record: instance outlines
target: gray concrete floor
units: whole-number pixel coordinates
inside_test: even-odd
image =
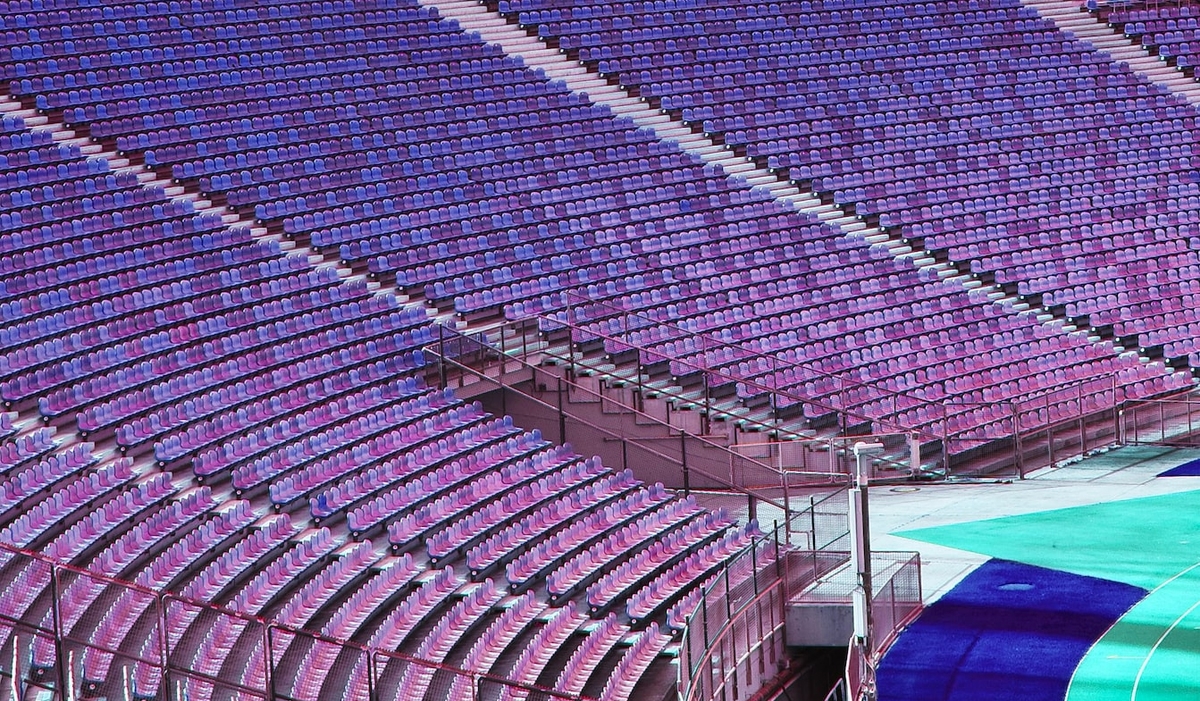
[[[935,601],[971,571],[989,558],[983,555],[908,539],[894,534],[898,531],[944,525],[1200,489],[1200,477],[1156,478],[1158,473],[1200,456],[1200,449],[1181,449],[1152,446],[1128,446],[1107,451],[1062,467],[1043,469],[1020,481],[882,486],[870,490],[870,512],[873,550],[919,551],[921,555],[923,588],[926,604]]]

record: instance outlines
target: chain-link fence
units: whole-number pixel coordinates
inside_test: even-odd
[[[806,552],[849,551],[848,499],[846,489],[831,492],[823,495],[810,497],[806,506],[793,512],[790,518],[788,533],[790,550]]]

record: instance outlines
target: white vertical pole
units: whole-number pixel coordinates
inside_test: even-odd
[[[868,494],[869,476],[863,465],[863,456],[884,448],[881,443],[867,443],[859,441],[853,447],[855,462],[855,473],[853,485],[849,491],[849,510],[851,546],[851,563],[856,573],[856,585],[853,592],[854,639],[868,662],[866,666],[868,678],[874,669],[870,658],[872,651],[872,620],[870,604],[872,588]],[[863,688],[868,698],[874,698],[874,684],[872,678],[864,679]]]

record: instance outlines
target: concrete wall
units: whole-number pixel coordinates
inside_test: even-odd
[[[565,392],[562,398],[564,409],[560,418],[558,392],[554,390],[540,392],[525,384],[520,392],[501,388],[475,397],[492,413],[510,415],[517,425],[530,429],[539,429],[547,440],[569,443],[579,453],[586,456],[598,455],[608,467],[619,470],[629,467],[639,479],[649,483],[662,482],[666,487],[700,489],[724,487],[730,473],[730,457],[726,451],[714,448],[657,423],[649,423],[633,414],[616,410],[615,405],[597,401],[572,401]],[[685,475],[682,462],[685,451],[688,469]],[[714,480],[705,475],[719,476]]]

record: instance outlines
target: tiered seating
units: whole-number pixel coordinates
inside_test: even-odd
[[[626,633],[624,627],[619,624],[615,614],[609,613],[594,630],[590,631],[584,641],[576,650],[566,664],[555,686],[556,688],[569,693],[579,695],[583,693],[584,687],[595,671],[600,662],[607,656]]]
[[[1089,10],[1099,14],[1111,25],[1121,29],[1125,35],[1134,39],[1163,59],[1181,69],[1194,70],[1200,63],[1197,59],[1197,54],[1200,50],[1200,29],[1197,24],[1198,8],[1187,2],[1153,3],[1142,0],[1088,0],[1086,4]]]
[[[439,621],[416,648],[415,653],[421,659],[442,663],[453,647],[460,643],[465,632],[503,598],[503,592],[496,589],[492,581],[487,579],[473,589]],[[437,671],[437,667],[421,665],[409,665],[400,682],[399,686],[409,698],[424,699]]]
[[[525,628],[532,624],[533,620],[542,613],[544,607],[531,590],[513,599],[505,609],[480,636],[471,647],[465,658],[464,667],[488,673],[502,653]],[[455,690],[464,693],[470,693],[461,688],[466,680],[456,680]],[[460,698],[459,694],[451,693],[449,698]]]
[[[709,133],[719,133],[726,144],[868,216],[982,274],[1100,326],[1112,325],[1117,337],[1134,336],[1147,347],[1151,332],[1168,331],[1171,355],[1186,355],[1197,341],[1192,297],[1197,260],[1186,242],[1199,226],[1192,203],[1200,192],[1190,177],[1194,115],[1184,102],[1065,35],[1015,0],[952,4],[827,2],[780,8],[773,4],[694,0],[653,7],[624,2],[513,0],[500,7],[563,48]],[[1126,304],[1087,286],[1103,282],[1131,296]],[[1133,387],[1135,394],[1160,390],[1161,386]]]
[[[238,21],[240,63],[269,68],[227,72],[216,63],[197,59],[212,49],[180,49],[179,30],[167,24],[142,27],[145,49],[129,63],[112,61],[107,51],[85,48],[86,63],[57,41],[67,31],[78,48],[101,27],[119,33],[122,28],[80,14],[31,33],[15,31],[12,42],[37,41],[46,59],[25,60],[10,73],[16,93],[32,96],[125,151],[143,152],[147,160],[265,222],[320,247],[339,247],[343,257],[468,312],[534,298],[586,282],[634,274],[655,264],[661,244],[645,249],[637,240],[669,234],[699,245],[709,224],[758,218],[767,212],[826,239],[832,234],[731,182],[671,146],[552,84],[413,3],[374,3],[363,9],[385,13],[388,25],[371,24],[371,41],[344,29],[314,45],[305,32],[334,19],[301,5],[286,30],[264,16],[247,20],[241,7],[214,12],[211,22]],[[371,20],[339,7],[337,26],[352,27]]]
[[[646,580],[665,567],[669,567],[666,575],[680,568],[669,564],[679,559],[680,553],[689,553],[689,549],[713,536],[723,524],[729,524],[720,514],[710,514],[702,522],[686,527],[681,531],[671,533],[600,577],[595,583],[588,587],[587,596],[589,607],[596,611],[605,610],[615,602],[617,598]],[[745,538],[736,538],[722,550],[731,553],[749,540]]]
[[[310,439],[320,445],[329,440],[337,441],[345,429],[335,425],[339,418],[362,416],[367,412],[417,395],[425,389],[416,378],[403,378],[380,386],[370,387],[289,417],[278,425],[224,443],[218,448],[210,449],[197,455],[193,462],[193,472],[204,478],[230,469],[233,483],[238,489],[248,489],[263,482],[270,473],[265,471],[264,455],[282,460],[291,456],[276,456],[272,450],[278,441]],[[440,397],[426,396],[421,398],[426,402],[452,401],[444,392]],[[335,436],[326,434],[336,430]]]
[[[231,539],[253,523],[255,517],[247,501],[235,501],[224,504],[212,511],[212,517],[200,523],[192,530],[164,550],[132,579],[135,584],[153,590],[169,590],[171,584],[183,575],[189,566],[209,551],[224,549],[227,545],[224,541]],[[153,631],[158,628],[157,612],[144,594],[127,589],[118,594],[115,601],[110,602],[100,622],[93,630],[89,638],[93,644],[105,647],[121,647],[112,643],[124,642],[139,622]],[[92,680],[96,689],[108,676],[114,654],[89,647],[83,654],[81,663],[85,680]],[[133,639],[140,643],[144,635]]]
[[[622,701],[632,698],[632,693],[641,677],[661,649],[667,637],[660,633],[657,623],[652,623],[647,629],[641,632],[637,639],[621,658],[605,686],[601,696],[602,701]]]
[[[584,612],[568,607],[556,610],[534,637],[532,641],[524,650],[508,676],[524,685],[533,685],[544,670],[553,654],[579,627],[586,619]],[[501,700],[506,701],[523,701],[530,696],[529,692],[519,687],[504,687],[501,692]]]
[[[129,459],[111,462],[63,483],[56,489],[21,512],[6,513],[4,517],[13,519],[0,531],[0,540],[7,544],[27,549],[53,535],[53,529],[60,528],[70,517],[86,513],[89,506],[103,502],[109,493],[134,479]],[[140,480],[131,491],[120,492],[120,496],[103,503],[103,508],[118,515],[146,498],[154,499],[172,492],[167,476],[161,475]],[[97,533],[81,522],[66,533],[44,546],[44,552],[53,557],[69,556],[77,546],[72,540],[72,529],[82,537],[86,531],[93,538]],[[9,560],[7,554],[2,554],[0,561]],[[86,546],[87,541],[79,541]]]
[[[678,555],[681,549],[710,538],[732,524],[723,513],[707,513],[698,519],[702,511],[690,497],[686,500],[672,503],[608,535],[559,566],[547,576],[547,588],[554,601],[572,593],[631,556],[628,566],[636,570],[652,571]]]
[[[401,546],[411,538],[464,516],[471,510],[492,501],[502,499],[504,495],[561,469],[557,478],[563,482],[588,482],[608,471],[597,461],[577,461],[575,455],[555,456],[551,450],[549,456],[545,453],[510,465],[486,471],[469,483],[418,508],[410,514],[388,525],[388,537],[393,546]]]
[[[0,398],[23,419],[0,413],[0,539],[91,570],[269,619],[285,639],[294,627],[490,672],[534,684],[549,677],[576,694],[628,644],[602,694],[625,700],[666,645],[660,616],[677,626],[697,600],[694,586],[756,533],[579,455],[421,382],[422,347],[433,340],[424,311],[340,275],[162,189],[4,116],[0,141]],[[410,0],[131,5],[45,1],[0,12],[0,71],[18,96],[283,235],[338,253],[353,266],[464,315],[551,313],[671,359],[675,374],[722,372],[748,402],[781,387],[810,419],[840,408],[888,425],[936,426],[935,402],[948,398],[999,404],[1118,372],[1118,383],[1138,397],[1184,386],[1188,379],[1048,326],[781,204],[536,73]],[[1066,311],[1184,353],[1194,334],[1191,234],[1190,114],[1002,0],[971,7],[918,5],[787,7],[688,0],[684,22],[669,8],[572,0],[559,15],[526,17],[568,48],[752,156],[833,193],[844,204]],[[120,651],[87,650],[75,658],[89,696],[157,698],[162,675],[125,657],[158,658],[154,628],[164,624],[172,662],[213,679],[262,689],[270,672],[281,693],[306,699],[366,694],[364,670],[336,665],[340,651],[297,634],[269,660],[256,624],[184,607],[160,623],[127,588],[79,577],[62,591],[63,631]],[[52,603],[33,570],[2,559],[5,607],[49,626]],[[436,687],[432,666],[383,663],[384,690],[419,696]],[[1089,397],[1049,401],[1030,427],[1096,407]],[[986,408],[957,416],[957,429],[986,425],[1008,410]],[[30,657],[36,670],[63,663],[43,640]],[[560,674],[547,666],[572,640],[589,631]],[[628,329],[626,311],[683,328]],[[192,699],[218,694],[206,681],[180,682]],[[517,596],[507,601],[489,578],[502,570]],[[1039,60],[1007,44],[1017,25]],[[16,433],[39,415],[56,427]],[[906,91],[871,77],[886,69]],[[1078,109],[1050,103],[1069,93]]]
[[[303,28],[330,21],[300,6],[287,32],[265,17],[248,20],[231,8],[214,14],[216,24],[238,17],[241,59],[249,64],[298,65],[306,80],[284,79],[275,69],[225,72],[217,64],[162,51],[179,43],[179,32],[168,23],[145,27],[144,48],[133,62],[98,71],[48,56],[69,55],[105,23],[71,18],[72,48],[56,43],[63,27],[47,27],[34,37],[43,54],[21,57],[14,92],[38,97],[103,138],[117,138],[122,149],[145,152],[149,160],[242,208],[253,205],[257,217],[320,246],[340,245],[343,256],[424,291],[433,300],[450,300],[464,313],[506,306],[516,316],[563,308],[572,290],[594,299],[630,299],[634,308],[654,311],[696,299],[683,285],[708,285],[705,293],[793,279],[803,284],[864,283],[884,275],[905,275],[941,307],[961,308],[990,303],[918,276],[912,267],[729,181],[680,153],[556,88],[412,4],[382,9],[390,24],[371,44],[350,33],[336,35],[345,45],[322,45],[318,61]],[[699,8],[698,23],[684,25],[615,3],[593,8],[580,0],[579,13],[629,14],[661,31],[733,33],[741,44],[756,42],[749,27],[784,21],[760,6],[738,6],[748,20],[739,29],[718,10]],[[804,409],[815,417],[842,407],[906,427],[926,425],[885,398],[830,398],[826,388],[786,384],[815,405]],[[1164,376],[1162,369],[1129,367],[1122,380],[1133,394],[1146,395],[1184,386],[1187,377]],[[806,356],[819,355],[816,342],[854,314],[814,299],[808,303],[819,312],[806,339],[797,340]],[[668,84],[678,86],[680,101],[693,95],[690,78],[636,73],[625,82],[653,91]],[[927,310],[909,302],[875,297],[869,303],[897,321],[924,320]],[[683,48],[699,67],[716,60],[721,75],[745,72],[746,66],[729,64],[723,52],[702,56],[686,41]],[[413,64],[365,67],[363,56],[400,50]],[[1080,358],[1074,373],[1092,377],[1112,371],[1110,359]],[[544,29],[572,46],[577,28],[559,14]],[[620,37],[603,32],[583,39],[599,56]],[[935,327],[922,321],[917,335],[952,329],[964,320],[942,316]],[[945,365],[916,394],[944,391]],[[1034,356],[1039,350],[1019,343],[996,349],[1016,357]],[[733,116],[712,126],[735,144]],[[772,96],[753,109],[792,109]],[[163,60],[182,78],[157,79]],[[723,83],[703,94],[734,100]],[[1027,23],[1018,10],[1006,8],[996,16]],[[941,349],[955,359],[970,357],[961,345]],[[106,51],[99,52],[87,65],[111,65]],[[988,319],[971,336],[995,336]],[[656,41],[624,56],[663,50]],[[346,13],[340,26],[354,26],[365,18]],[[804,23],[811,13],[792,10],[783,15]],[[970,17],[981,24],[994,20],[980,10]],[[9,41],[30,41],[29,31],[18,31]],[[797,48],[783,41],[790,66]],[[334,90],[333,84],[361,86],[356,91]],[[537,0],[512,7],[537,11]],[[770,353],[800,348],[769,344]],[[1008,386],[1003,399],[1023,398]],[[808,84],[783,75],[788,86]],[[806,124],[819,116],[795,116]]]
[[[309,439],[288,444],[290,455],[278,455],[273,452],[251,464],[250,469],[255,472],[253,479],[261,480],[288,473],[270,485],[271,500],[277,503],[287,503],[303,496],[345,475],[362,464],[364,456],[353,453],[368,451],[377,458],[382,453],[386,438],[399,437],[409,446],[436,439],[458,429],[475,424],[483,417],[476,405],[450,409],[457,401],[436,391],[432,394],[390,405],[339,426],[335,426]],[[243,490],[256,484],[252,479],[237,479],[242,475],[235,474],[234,485]]]
[[[370,579],[342,603],[322,629],[322,633],[336,640],[349,640],[353,635],[382,605],[416,577],[422,571],[408,554],[385,564],[386,568]],[[331,668],[340,650],[329,645],[316,645],[310,649],[299,666],[294,688],[314,692],[324,685],[338,681],[329,679]]]
[[[537,432],[521,434],[505,420],[499,420],[474,437],[474,445],[460,447],[455,440],[436,446],[429,453],[418,455],[397,465],[384,465],[384,480],[367,484],[360,478],[348,489],[343,489],[330,495],[353,503],[373,494],[379,494],[347,513],[347,524],[358,533],[382,523],[392,514],[423,505],[425,521],[436,517],[429,499],[452,489],[451,494],[469,494],[473,478],[488,474],[488,470],[508,464],[512,459],[532,453],[548,445]],[[409,514],[404,526],[396,526],[395,536],[388,536],[396,544],[415,524],[416,514]],[[465,448],[494,442],[498,439],[502,440],[488,449],[468,452]],[[403,482],[421,468],[428,467],[431,462],[439,467]],[[446,458],[453,458],[461,453],[463,457],[446,462]],[[324,505],[331,501],[327,496]]]
[[[646,621],[667,603],[705,579],[705,575],[718,569],[733,556],[747,547],[755,536],[762,535],[752,523],[746,530],[735,530],[717,540],[694,551],[640,588],[630,593],[628,586],[621,597],[628,602],[625,609],[632,622]],[[589,605],[602,606],[617,598],[610,592],[605,593],[604,588],[614,589],[622,579],[628,581],[632,576],[614,573],[612,582],[603,579],[588,592]],[[681,609],[675,611],[676,617],[687,613]]]
[[[645,534],[659,525],[686,518],[699,512],[694,499],[676,500],[658,485],[650,490],[636,492],[625,498],[613,502],[586,515],[524,553],[506,566],[506,575],[511,584],[522,585],[543,571],[560,563],[573,553],[579,553],[589,546],[620,531],[626,532],[630,538]],[[605,552],[620,552],[604,546]]]
[[[635,490],[640,485],[629,470],[602,478],[591,485],[573,491],[515,522],[467,551],[466,559],[474,576],[517,557],[518,546],[540,539],[569,523],[581,513],[586,513]]]
[[[756,551],[749,557],[745,549],[736,559],[729,561],[727,569],[703,580],[700,584],[690,588],[666,611],[667,628],[679,632],[685,628],[688,617],[700,606],[702,598],[707,594],[711,601],[721,601],[726,592],[739,590],[757,572],[769,572],[775,566],[780,553],[777,545],[767,538],[755,543]],[[648,609],[662,602],[656,602],[655,587],[648,587],[630,597],[627,612],[633,621],[646,620]],[[699,553],[688,557],[701,560]],[[719,543],[708,547],[713,548],[721,547]]]

